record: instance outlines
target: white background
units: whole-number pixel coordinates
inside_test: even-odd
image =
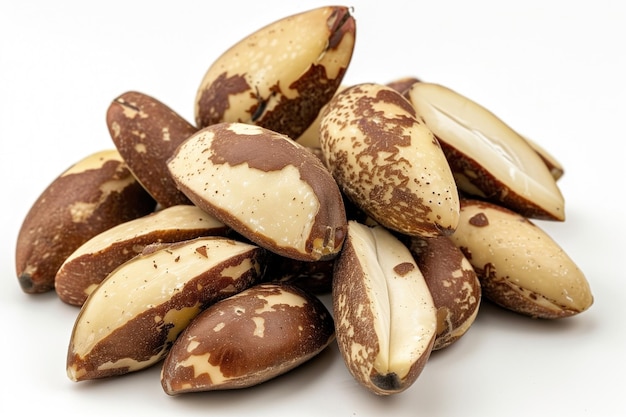
[[[566,200],[565,223],[539,222],[584,270],[596,299],[590,311],[562,321],[534,321],[484,304],[472,329],[456,344],[433,355],[416,383],[407,392],[387,398],[376,397],[354,383],[335,347],[300,369],[252,389],[169,397],[161,390],[158,367],[120,378],[96,382],[72,383],[65,374],[65,357],[76,308],[65,305],[51,293],[35,296],[21,293],[14,269],[15,243],[19,227],[30,206],[48,184],[68,166],[95,151],[113,146],[105,124],[105,112],[111,100],[127,90],[138,90],[161,100],[192,122],[195,92],[206,69],[226,48],[259,27],[290,14],[327,4],[319,1],[280,2],[276,1],[118,1],[86,2],[57,0],[1,2],[0,11],[0,124],[2,185],[0,307],[2,321],[0,415],[44,415],[55,409],[66,416],[131,415],[239,416],[265,413],[269,415],[398,416],[519,416],[526,415],[609,416],[626,415],[626,362],[626,277],[621,269],[624,256],[623,176],[625,131],[626,19],[621,1],[571,1],[352,1],[357,24],[357,45],[344,84],[366,81],[387,82],[407,74],[443,84],[477,101],[557,156],[567,171],[559,183]]]

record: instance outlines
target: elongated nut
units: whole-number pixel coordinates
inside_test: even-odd
[[[193,205],[178,205],[169,207],[111,228],[95,236],[76,249],[62,264],[55,277],[55,289],[60,299],[68,304],[80,306],[94,289],[111,272],[117,267],[142,252],[147,245],[158,243],[169,243],[193,239],[202,236],[225,236],[230,229],[213,217]]]
[[[340,250],[346,233],[347,224],[341,192],[329,172],[315,155],[288,137],[257,126],[240,123],[220,123],[203,129],[182,144],[167,164],[179,188],[199,207],[213,215],[251,241],[278,254],[296,259],[313,261],[334,258]]]
[[[31,207],[22,224],[17,239],[15,258],[17,279],[24,293],[35,294],[54,290],[55,275],[66,258],[83,243],[101,232],[119,224],[146,215],[155,209],[155,202],[131,173],[117,150],[103,150],[89,155],[74,164],[50,183]]]
[[[116,147],[135,176],[162,207],[166,207],[190,203],[186,196],[177,189],[167,169],[166,162],[178,145],[198,130],[178,114],[164,104],[154,98],[139,92],[131,91],[125,93],[113,100],[107,111],[106,120],[111,137]]]
[[[322,302],[314,296],[294,286],[273,283],[256,285],[238,294],[214,304],[194,319],[177,340],[164,361],[161,374],[161,381],[164,391],[170,395],[192,392],[243,388],[259,384],[291,370],[316,356],[334,340],[334,326],[332,317]]]
[[[447,235],[431,238],[411,237],[408,245],[418,267],[422,273],[432,296],[437,312],[437,332],[434,344],[433,351],[442,349],[451,345],[464,335],[475,321],[482,298],[480,282],[472,266],[463,253],[452,241]]]
[[[321,124],[320,144],[328,167],[345,195],[373,219],[388,228],[409,235],[433,236],[452,233],[458,221],[459,209],[459,197],[454,178],[441,148],[429,129],[418,119],[410,103],[398,91],[383,85],[367,83],[350,87],[335,96],[325,108]]]
[[[202,311],[215,302],[235,294],[255,284],[262,274],[264,250],[256,246],[220,237],[205,237],[177,243],[157,245],[153,251],[150,246],[141,254],[123,264],[111,273],[91,294],[80,310],[72,332],[67,359],[67,374],[72,381],[80,381],[122,375],[148,367],[163,359],[182,330]]]
[[[197,126],[201,128],[220,122],[239,122],[255,124],[286,135],[295,140],[313,122],[322,106],[329,101],[340,84],[352,56],[355,40],[355,22],[346,6],[326,6],[286,17],[264,27],[246,37],[222,54],[211,66],[206,73],[197,92],[195,110]]]
[[[435,306],[427,285],[408,248],[382,226],[369,227],[350,220],[344,248],[335,262],[335,270],[332,293],[336,336],[340,352],[350,372],[360,384],[375,394],[384,395],[399,393],[412,385],[422,371],[430,355],[436,335],[437,323]]]
[[[593,304],[593,297],[588,283],[583,273],[574,262],[556,242],[543,230],[526,218],[508,209],[486,202],[475,200],[462,200],[460,225],[450,239],[464,252],[480,279],[484,296],[507,309],[536,318],[558,318],[571,316],[587,310]]]
[[[526,140],[504,122],[487,109],[454,91],[438,84],[421,82],[413,84],[406,94],[420,116],[439,140],[455,176],[459,189],[468,194],[489,200],[518,212],[526,217],[561,221],[565,218],[563,197],[550,171],[542,159]]]

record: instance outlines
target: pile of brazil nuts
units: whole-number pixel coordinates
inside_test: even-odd
[[[536,319],[560,319],[584,312],[594,303],[589,284],[572,259],[532,219],[565,221],[564,200],[557,184],[564,168],[538,144],[519,134],[487,109],[447,87],[410,77],[379,83],[341,84],[355,50],[356,22],[349,7],[325,6],[282,18],[248,35],[217,58],[205,73],[195,98],[195,120],[192,124],[157,99],[133,90],[112,99],[105,118],[114,146],[89,154],[51,182],[26,214],[16,242],[16,269],[19,285],[28,295],[54,291],[62,301],[80,308],[69,342],[66,370],[71,381],[116,377],[160,364],[162,388],[168,394],[251,387],[289,371],[336,343],[354,382],[377,395],[397,394],[409,388],[421,373],[432,352],[450,346],[469,330],[484,298],[514,312]],[[318,296],[329,293],[333,304],[326,306]]]

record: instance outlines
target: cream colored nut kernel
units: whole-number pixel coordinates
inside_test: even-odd
[[[346,6],[328,6],[314,9],[277,20],[244,38],[221,55],[211,66],[206,73],[197,92],[195,108],[196,123],[199,128],[221,122],[239,122],[255,124],[286,135],[293,139],[298,138],[313,121],[321,108],[332,96],[339,86],[351,59],[355,40],[355,22]]]
[[[563,165],[558,161],[554,155],[549,152],[542,146],[535,141],[527,137],[523,137],[527,142],[534,150],[540,157],[549,170],[551,174],[555,181],[561,179],[565,172]]]
[[[184,142],[168,162],[169,169],[178,186],[197,206],[210,213],[242,235],[259,245],[281,255],[296,259],[313,261],[334,258],[341,248],[345,236],[347,225],[342,197],[337,184],[319,159],[307,149],[285,136],[258,126],[240,123],[220,123],[204,128]]]
[[[104,279],[111,272],[117,267],[142,252],[147,245],[158,243],[169,243],[187,240],[203,236],[225,236],[230,229],[221,222],[195,206],[191,205],[178,205],[168,207],[139,218],[117,225],[95,236],[76,249],[63,263],[57,272],[55,279],[55,289],[60,299],[68,304],[81,306],[88,296]]]
[[[80,381],[121,375],[146,368],[164,359],[175,340],[191,320],[213,303],[233,295],[257,283],[262,274],[264,251],[257,246],[221,237],[204,237],[182,242],[158,245],[154,248],[147,247],[145,252],[131,259],[114,270],[91,294],[81,308],[72,332],[67,357],[67,374],[72,381]]]
[[[238,294],[214,304],[194,319],[176,341],[163,363],[161,375],[162,387],[167,394],[174,395],[189,392],[236,389],[257,385],[283,374],[312,359],[334,340],[334,327],[332,317],[322,302],[314,296],[296,287],[285,284],[269,283],[254,286]]]
[[[472,266],[463,253],[451,240],[447,235],[431,238],[411,237],[408,246],[415,259],[417,265],[423,275],[432,296],[437,312],[437,333],[433,350],[440,350],[454,343],[466,333],[474,322],[478,313],[481,300],[481,288],[479,280]]]
[[[129,91],[114,99],[107,110],[106,121],[111,137],[116,147],[135,176],[162,207],[168,207],[174,205],[189,204],[189,200],[176,187],[167,170],[166,161],[181,142],[198,130],[178,114],[161,102],[140,92]]]
[[[344,249],[336,260],[332,292],[336,336],[339,349],[350,373],[365,388],[378,395],[388,395],[402,392],[412,385],[422,371],[430,355],[436,335],[437,326],[436,309],[428,287],[408,248],[382,226],[369,227],[350,220]]]
[[[533,317],[550,319],[571,316],[587,310],[593,304],[593,297],[588,283],[583,273],[574,262],[556,242],[544,231],[526,218],[512,211],[494,204],[475,200],[462,200],[460,225],[450,239],[464,252],[480,279],[484,296],[498,304],[513,311]]]
[[[17,237],[15,258],[16,272],[20,286],[25,293],[34,294],[54,290],[55,275],[66,258],[83,243],[101,232],[119,224],[145,215],[153,211],[156,203],[131,173],[117,150],[104,150],[89,155],[77,162],[50,183],[30,208],[22,224]]]
[[[456,228],[459,212],[459,197],[455,181],[442,149],[428,128],[418,119],[410,103],[398,91],[383,85],[366,83],[350,87],[335,96],[325,108],[321,124],[320,144],[328,168],[346,196],[373,219],[388,228],[409,235],[433,236],[450,233]]]
[[[564,199],[550,171],[542,159],[526,140],[489,110],[448,88],[437,84],[420,82],[413,85],[406,94],[418,114],[439,140],[455,176],[459,189],[468,194],[492,201],[518,212],[527,217],[550,220],[565,220]]]

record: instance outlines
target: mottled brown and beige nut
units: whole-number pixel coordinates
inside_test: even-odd
[[[214,304],[194,319],[177,340],[164,361],[161,374],[161,384],[166,394],[173,395],[191,392],[236,389],[257,385],[283,374],[314,358],[334,340],[334,326],[332,316],[320,300],[299,288],[285,284],[270,283],[257,285],[229,298]]]
[[[421,373],[430,355],[436,335],[437,326],[436,309],[428,287],[408,248],[386,229],[381,226],[369,227],[350,220],[346,241],[340,256],[336,259],[332,293],[336,338],[340,352],[348,369],[356,381],[373,393],[380,395],[396,394],[405,390],[413,384]]]
[[[91,294],[80,310],[72,332],[67,358],[67,375],[74,382],[122,375],[146,368],[164,359],[175,340],[194,317],[214,303],[242,291],[258,282],[263,272],[265,251],[257,246],[221,237],[203,237],[188,241],[150,246],[142,253],[114,270]]]
[[[587,310],[594,302],[588,281],[583,273],[557,242],[538,226],[526,218],[510,210],[491,203],[475,200],[462,200],[460,224],[451,239],[465,254],[479,277],[484,297],[510,310],[536,318],[551,319],[572,316]]]
[[[549,169],[542,159],[527,141],[497,116],[479,104],[444,86],[437,84],[421,82],[413,85],[406,94],[417,112],[440,142],[455,176],[459,189],[468,194],[488,200],[516,211],[527,217],[548,220],[565,220],[564,199]]]
[[[181,145],[168,163],[170,171],[179,188],[199,207],[211,214],[251,241],[278,254],[296,259],[314,261],[334,258],[340,250],[348,227],[341,193],[335,181],[319,159],[308,150],[286,136],[258,126],[241,123],[220,123],[204,128]]]
[[[339,86],[351,59],[355,41],[356,22],[346,6],[328,6],[314,9],[280,19],[260,29],[246,37],[222,54],[208,69],[197,92],[195,107],[196,125],[201,128],[220,122],[239,122],[255,124],[286,135],[293,139],[297,139],[314,120],[322,106],[329,101]]]
[[[22,224],[17,237],[15,258],[16,272],[19,283],[23,291],[30,294],[42,293],[54,290],[55,275],[66,258],[83,243],[101,232],[126,221],[146,215],[154,210],[155,202],[131,173],[117,150],[104,150],[88,155],[74,164],[49,184],[30,208]]]
[[[476,319],[481,301],[481,288],[479,280],[472,266],[463,253],[452,241],[448,236],[430,238],[412,237],[407,244],[418,266],[422,273],[430,291],[437,311],[437,332],[434,344],[433,351],[442,349],[449,346],[465,335]]]
[[[226,236],[230,228],[194,205],[175,205],[115,226],[93,237],[78,248],[66,259],[57,272],[55,280],[55,289],[60,299],[68,304],[81,306],[92,291],[104,280],[107,275],[120,265],[141,253],[146,246],[157,243],[170,243],[187,240],[203,236]]]
[[[433,236],[452,233],[457,226],[459,211],[459,199],[457,187],[444,153],[432,133],[417,117],[411,104],[396,90],[380,84],[365,83],[350,87],[335,96],[325,108],[321,124],[320,144],[328,167],[344,194],[375,221],[388,228],[409,235]]]
[[[125,93],[114,99],[107,110],[106,121],[110,135],[116,147],[135,176],[162,207],[168,207],[173,205],[190,204],[186,196],[177,189],[167,170],[166,161],[181,142],[197,131],[195,127],[166,105],[154,98],[139,92],[131,91]]]

